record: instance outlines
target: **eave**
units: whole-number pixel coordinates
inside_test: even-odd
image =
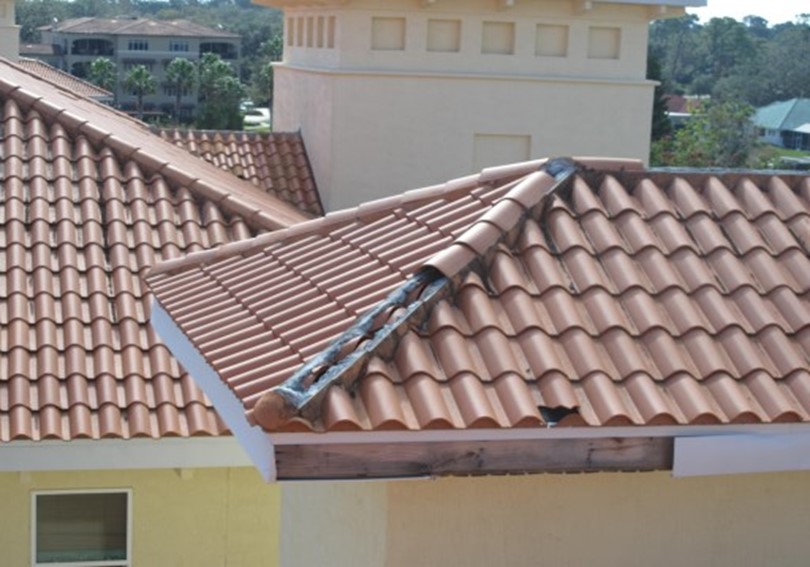
[[[601,427],[570,427],[502,430],[350,432],[270,434],[274,447],[277,481],[418,478],[504,474],[567,473],[669,470],[676,477],[809,470],[810,460],[802,456],[810,453],[810,423],[687,426]]]

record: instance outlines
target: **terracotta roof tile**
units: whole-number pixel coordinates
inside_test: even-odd
[[[76,34],[104,34],[146,36],[184,36],[208,38],[239,38],[238,34],[218,29],[211,28],[186,20],[156,20],[138,17],[105,18],[87,17],[82,17],[63,20],[52,25],[43,26],[37,29]]]
[[[100,104],[76,97],[5,62],[0,62],[0,173],[0,263],[4,268],[0,273],[0,442],[20,440],[220,435],[227,430],[209,403],[148,325],[151,296],[140,279],[155,262],[244,238],[305,217],[290,207],[152,135],[144,126]],[[279,217],[266,224],[250,224],[229,206],[230,200],[242,198]],[[205,180],[208,195],[219,196],[216,203],[197,192],[199,178]],[[154,170],[152,162],[171,162],[174,171]],[[92,133],[86,126],[91,118],[96,126]]]
[[[258,187],[303,211],[316,215],[323,215],[323,210],[301,136],[297,133],[260,133],[184,130],[160,130],[159,134],[164,138],[242,179],[248,180]]]
[[[240,398],[250,419],[272,430],[363,430],[542,426],[550,422],[562,425],[638,425],[809,421],[810,261],[806,226],[810,226],[810,181],[807,177],[746,172],[668,172],[580,170],[554,173],[555,162],[545,165],[554,176],[513,167],[509,177],[487,174],[405,197],[341,214],[336,221],[315,223],[257,239],[253,248],[204,253],[159,270],[149,280],[161,303]],[[248,355],[230,347],[230,330],[219,330],[216,349],[207,342],[200,315],[180,308],[207,289],[234,312],[234,325],[251,323],[278,340],[272,348],[253,341]],[[382,298],[410,280],[426,291],[395,300]],[[367,289],[367,281],[382,267],[391,275],[384,285]],[[296,274],[295,284],[273,283],[285,273]],[[252,281],[268,283],[255,291]],[[357,318],[369,310],[372,320]]]
[[[15,63],[20,67],[30,73],[42,78],[71,92],[81,96],[97,99],[107,99],[112,100],[114,94],[89,82],[76,77],[49,64],[37,59],[21,58]],[[39,127],[35,125],[32,127]]]

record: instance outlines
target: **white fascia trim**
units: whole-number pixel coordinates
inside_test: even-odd
[[[214,468],[247,467],[253,464],[234,437],[227,437],[112,440],[30,441],[16,441],[0,445],[0,472],[24,472],[153,469],[178,468]]]
[[[810,433],[805,432],[800,434],[744,434],[728,436],[707,436],[676,438],[672,473],[674,477],[711,476],[716,475],[794,471],[810,471]]]
[[[266,482],[272,482],[276,480],[275,454],[272,439],[260,428],[249,423],[246,416],[244,407],[235,395],[227,386],[157,300],[153,300],[152,305],[151,324],[175,357],[183,366],[212,402],[217,412],[242,446]]]
[[[710,436],[720,438],[742,435],[810,435],[810,423],[794,423],[790,424],[756,424],[689,426],[573,427],[527,428],[507,429],[428,430],[422,431],[373,431],[317,433],[269,433],[275,446],[292,445],[370,444],[379,443],[406,443],[535,440],[622,438],[650,437],[655,438],[685,438]]]

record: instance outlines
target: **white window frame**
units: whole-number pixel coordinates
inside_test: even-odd
[[[31,492],[31,567],[117,567],[123,565],[127,567],[132,567],[132,515],[133,501],[131,488],[111,488],[107,489],[83,489],[61,490],[39,490]],[[126,539],[126,560],[110,561],[57,562],[37,563],[37,496],[96,494],[122,494],[126,494],[127,498]]]

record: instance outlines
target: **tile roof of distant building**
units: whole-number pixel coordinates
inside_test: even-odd
[[[205,37],[232,38],[239,38],[238,34],[219,29],[210,28],[187,20],[157,20],[139,17],[104,18],[90,17],[83,17],[64,20],[51,25],[43,26],[37,29],[65,33],[88,34],[99,34],[139,36]]]
[[[162,137],[243,179],[251,181],[254,185],[308,213],[322,216],[323,210],[301,135],[297,133],[276,133],[230,132],[203,130],[172,130],[159,130]]]
[[[141,279],[152,264],[304,221],[307,216],[272,196],[152,134],[145,125],[102,104],[79,97],[6,61],[0,61],[0,102],[2,181],[0,196],[0,374],[0,442],[23,440],[219,435],[227,430],[209,403],[148,325],[150,296]]]
[[[40,60],[28,58],[21,58],[15,63],[30,73],[42,78],[78,95],[88,97],[99,100],[104,99],[113,99],[113,93],[72,75]]]
[[[214,402],[240,407],[248,421],[271,431],[359,431],[538,427],[553,424],[577,426],[810,422],[810,259],[810,176],[732,171],[646,171],[631,163],[569,167],[555,161],[502,168],[359,207],[245,242],[162,264],[148,279],[159,301],[157,308],[171,317],[234,395]]]

